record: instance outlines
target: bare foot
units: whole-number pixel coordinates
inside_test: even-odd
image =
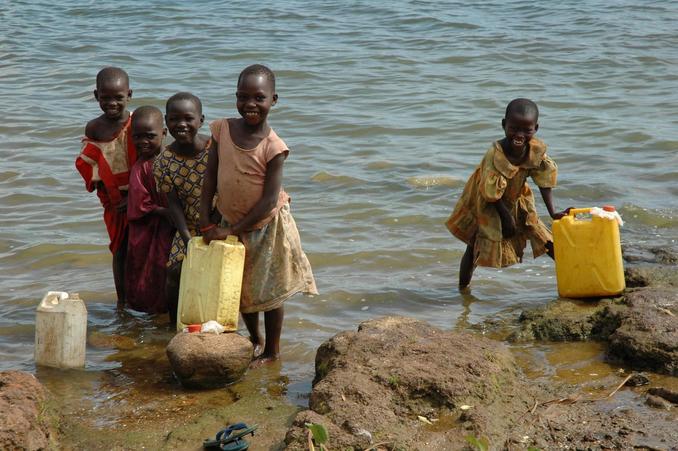
[[[250,336],[250,340],[252,343],[254,347],[254,351],[253,355],[255,359],[259,358],[263,353],[264,352],[265,344],[264,340],[260,337],[256,338]]]
[[[264,348],[264,344],[257,344],[253,343],[254,347],[253,357],[256,359],[257,359],[263,354]]]
[[[271,355],[265,354],[261,354],[253,360],[250,364],[250,368],[254,368],[265,365],[273,363],[279,360],[280,356],[279,354]]]

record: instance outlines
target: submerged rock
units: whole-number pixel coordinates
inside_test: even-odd
[[[192,388],[207,388],[224,386],[234,382],[241,378],[247,369],[253,357],[253,347],[250,340],[236,333],[213,334],[209,333],[178,333],[169,343],[166,350],[167,355],[174,372],[177,377],[184,386]]]
[[[494,440],[499,440],[529,406],[532,399],[511,354],[501,343],[467,333],[443,331],[421,321],[402,317],[386,317],[361,323],[357,332],[342,332],[320,346],[316,356],[316,374],[309,404],[311,410],[299,413],[286,437],[289,450],[307,450],[306,423],[321,423],[327,428],[330,436],[330,449],[364,449],[375,443],[397,444],[400,449],[463,449],[466,445],[465,436],[480,432]]]
[[[46,392],[44,388],[33,375],[19,371],[5,371],[0,373],[0,433],[0,449],[7,450],[41,450],[52,449],[54,445],[54,437],[50,429],[45,413]]]
[[[622,306],[623,298],[585,301],[565,300],[557,300],[545,306],[531,310],[523,311],[518,319],[519,328],[508,336],[508,341],[517,342],[537,340],[548,341],[583,341],[591,339],[604,340],[619,327],[621,322],[620,313],[625,308]]]

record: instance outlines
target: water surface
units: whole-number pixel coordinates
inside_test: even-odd
[[[461,296],[455,288],[463,246],[442,226],[467,178],[492,141],[502,136],[500,125],[506,103],[519,95],[537,100],[541,110],[539,136],[547,142],[561,172],[554,195],[558,207],[615,204],[626,221],[621,237],[625,243],[674,244],[678,236],[678,124],[676,2],[566,1],[538,4],[517,0],[481,2],[320,2],[282,1],[273,6],[243,2],[211,2],[197,7],[174,1],[120,2],[8,1],[0,13],[0,95],[3,113],[0,139],[0,368],[33,371],[34,309],[46,290],[76,291],[87,301],[90,333],[128,337],[133,347],[121,350],[112,345],[88,347],[86,370],[68,373],[69,385],[58,372],[38,373],[52,389],[63,390],[65,403],[110,406],[96,421],[117,421],[114,399],[122,393],[148,393],[165,400],[179,393],[162,353],[169,336],[165,318],[149,318],[132,313],[116,314],[107,238],[96,196],[86,192],[74,164],[85,122],[101,113],[92,97],[96,72],[105,65],[119,65],[130,73],[134,107],[148,103],[162,108],[167,97],[180,90],[190,90],[203,99],[207,121],[236,114],[233,95],[239,71],[251,63],[264,63],[275,69],[280,100],[270,116],[270,123],[293,150],[285,165],[284,186],[293,198],[292,209],[322,294],[313,298],[295,297],[287,303],[282,345],[284,359],[278,373],[262,386],[283,375],[291,402],[305,405],[317,346],[338,331],[354,328],[359,321],[385,314],[411,315],[444,328],[463,327],[557,298],[553,264],[547,257],[502,270],[478,269],[471,296]]]

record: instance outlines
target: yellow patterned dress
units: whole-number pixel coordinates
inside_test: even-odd
[[[489,267],[506,267],[522,261],[524,250],[529,239],[535,258],[546,253],[545,244],[553,239],[549,230],[539,218],[535,206],[534,196],[526,180],[530,176],[538,187],[551,188],[556,185],[557,175],[557,165],[546,155],[547,145],[537,138],[532,138],[529,144],[529,152],[523,163],[517,166],[509,162],[502,149],[500,141],[495,142],[487,152],[482,161],[466,184],[462,194],[446,224],[452,234],[467,244],[474,242],[474,264]],[[508,239],[503,239],[499,214],[492,204],[502,198],[516,223],[516,235]]]
[[[166,147],[154,160],[153,171],[157,186],[160,191],[167,193],[174,190],[181,203],[187,226],[191,236],[199,236],[199,220],[200,202],[203,178],[207,168],[210,141],[200,153],[191,157],[186,157],[175,153]],[[186,246],[178,230],[174,235],[167,266],[170,267],[183,260],[186,252]]]

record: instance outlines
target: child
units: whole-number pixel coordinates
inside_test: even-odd
[[[546,145],[534,136],[538,129],[538,107],[533,101],[519,98],[508,103],[502,124],[505,134],[505,138],[493,144],[466,184],[462,194],[446,224],[451,233],[468,245],[460,263],[459,287],[464,290],[469,284],[476,265],[491,267],[505,267],[521,262],[528,238],[535,258],[545,253],[552,257],[552,234],[538,217],[532,192],[526,182],[527,176],[531,177],[538,187],[550,216],[556,220],[567,213],[554,211],[551,190],[556,184],[557,166],[546,154]]]
[[[252,65],[243,70],[239,76],[236,95],[236,105],[241,118],[220,119],[211,123],[212,139],[215,143],[212,147],[203,186],[201,206],[201,232],[206,243],[216,239],[224,239],[229,235],[238,235],[246,248],[245,267],[242,286],[240,310],[261,363],[279,359],[279,346],[283,317],[283,302],[298,292],[318,294],[309,262],[301,247],[299,235],[289,207],[289,197],[282,187],[282,168],[289,151],[286,145],[268,125],[267,118],[270,109],[277,101],[274,73],[263,65]],[[220,226],[209,222],[208,213],[216,190],[218,192],[217,207],[224,219]],[[261,355],[260,351],[264,342],[259,331],[258,314],[264,311],[266,340]]]
[[[171,325],[175,325],[178,305],[179,285],[182,263],[187,248],[187,244],[191,237],[199,235],[200,200],[204,174],[207,169],[209,136],[197,133],[204,122],[201,99],[187,92],[180,92],[167,99],[165,120],[170,133],[175,140],[156,158],[154,165],[154,175],[159,189],[167,194],[170,213],[176,228],[169,255],[167,277],[165,286]]]
[[[166,265],[174,231],[171,221],[166,197],[164,193],[158,193],[153,175],[153,159],[161,150],[166,132],[161,111],[153,106],[143,106],[136,109],[132,118],[131,133],[140,160],[131,168],[127,209],[129,228],[125,288],[128,306],[135,310],[150,313],[164,313],[168,310],[165,293]]]
[[[125,278],[124,271],[127,246],[127,221],[126,210],[129,170],[136,160],[136,152],[129,131],[131,120],[127,107],[132,95],[127,74],[124,70],[114,67],[106,67],[97,74],[94,96],[103,112],[103,114],[87,123],[81,152],[76,161],[76,167],[85,181],[86,188],[89,192],[96,191],[104,210],[104,220],[110,239],[109,248],[113,255],[113,271],[118,307],[124,306],[125,300],[124,282]]]

